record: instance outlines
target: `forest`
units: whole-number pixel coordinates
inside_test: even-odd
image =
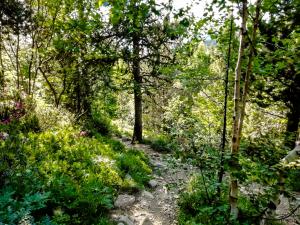
[[[300,0],[84,0],[0,0],[0,225],[65,225],[69,224],[98,225],[300,225]]]

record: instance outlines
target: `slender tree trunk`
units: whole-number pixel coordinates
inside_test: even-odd
[[[262,0],[257,0],[256,3],[256,12],[255,17],[253,23],[253,28],[250,46],[250,50],[249,54],[247,67],[244,84],[243,88],[243,92],[241,102],[241,113],[239,121],[239,135],[238,144],[240,144],[240,142],[242,134],[243,123],[245,114],[245,110],[248,92],[249,92],[250,81],[250,77],[252,73],[253,66],[253,62],[255,54],[256,43],[258,26],[259,26],[260,12],[261,4]]]
[[[227,60],[226,73],[224,83],[224,105],[223,112],[224,110],[223,119],[223,126],[221,144],[221,150],[220,165],[220,169],[218,173],[218,181],[219,185],[217,189],[217,196],[220,197],[221,195],[221,188],[220,186],[222,182],[224,173],[224,158],[226,141],[227,123],[227,109],[228,89],[228,82],[230,65],[231,51],[232,38],[233,24],[233,19],[232,10],[231,13],[230,32],[229,42],[228,45]]]
[[[137,141],[137,142],[141,142],[142,140],[142,128],[143,130],[142,121],[142,88],[141,90],[142,84],[142,77],[140,73],[140,56],[139,58],[140,48],[139,37],[136,35],[134,35],[133,40],[133,56],[134,54],[133,63],[133,68],[134,88],[134,119],[135,117],[134,124],[134,128],[132,140],[133,143]]]
[[[238,170],[238,166],[239,162],[238,163],[239,145],[239,130],[240,108],[240,82],[241,76],[242,58],[244,54],[245,37],[246,33],[247,11],[247,0],[242,0],[242,20],[240,36],[240,40],[238,56],[235,72],[234,100],[233,128],[232,141],[231,152],[232,170]],[[230,213],[232,217],[236,219],[238,216],[237,199],[238,201],[238,181],[236,177],[231,173],[230,191],[229,198],[230,207],[231,207]]]
[[[17,84],[17,89],[20,90],[20,65],[19,56],[20,40],[20,35],[18,30],[17,39],[16,54],[16,68]]]
[[[31,87],[32,79],[32,67],[34,59],[35,47],[36,49],[35,42],[35,33],[32,36],[31,51],[31,55],[28,68],[28,87],[27,94],[30,95],[31,95],[31,89],[32,85]],[[32,31],[34,32],[36,31]]]
[[[47,77],[45,72],[43,71],[41,67],[39,67],[39,71],[40,71],[47,84],[49,88],[52,93],[54,100],[56,108],[58,108],[59,104],[59,99],[58,101],[57,93],[55,89]]]
[[[76,110],[77,114],[80,114],[81,110],[81,88],[80,84],[81,80],[81,75],[80,73],[82,72],[78,71],[77,70],[77,74],[76,89]],[[79,67],[81,66],[80,64]]]
[[[3,45],[2,36],[2,25],[0,21],[0,92],[3,93],[5,84],[4,69],[3,59],[2,54],[2,43]],[[2,21],[2,16],[0,13],[0,18]]]

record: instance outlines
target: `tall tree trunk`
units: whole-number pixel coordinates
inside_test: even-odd
[[[133,143],[137,141],[137,142],[141,142],[142,140],[142,128],[143,130],[142,121],[142,88],[141,90],[142,84],[142,77],[140,73],[140,59],[139,55],[140,51],[140,45],[139,41],[140,41],[139,37],[136,35],[134,35],[133,40],[133,68],[134,88],[134,119],[135,117],[134,124],[134,128],[132,140]]]
[[[247,67],[243,89],[243,91],[241,101],[241,113],[239,121],[238,130],[239,128],[239,140],[238,144],[239,146],[240,142],[242,134],[243,123],[245,114],[245,110],[248,92],[249,92],[250,81],[250,77],[252,73],[253,66],[253,62],[255,54],[256,43],[258,26],[259,26],[260,12],[261,4],[262,0],[257,0],[255,6],[256,4],[256,11],[253,23],[253,27],[252,36],[250,42],[250,50],[249,54]]]
[[[298,134],[298,130],[300,119],[300,109],[299,102],[292,105],[295,107],[291,107],[290,110],[287,114],[287,121],[285,139],[285,146],[291,148],[289,149],[293,149],[294,148],[296,139]]]
[[[32,68],[34,61],[33,63],[34,59],[35,49],[36,48],[35,43],[35,31],[33,31],[33,33],[31,37],[32,39],[31,47],[30,51],[31,49],[31,54],[28,67],[28,87],[27,94],[30,95],[31,95],[31,89],[32,85],[31,87],[32,79]]]
[[[240,82],[241,76],[242,58],[244,54],[245,37],[246,33],[247,11],[247,0],[242,0],[242,20],[240,36],[240,40],[238,56],[235,72],[234,100],[233,128],[232,141],[231,149],[231,153],[232,169],[234,170],[238,170],[238,166],[239,162],[238,163],[239,143],[239,131],[240,107]],[[231,173],[231,175],[229,201],[231,209],[230,212],[231,216],[236,219],[238,216],[237,199],[238,201],[238,181],[236,177]]]
[[[230,34],[228,46],[227,59],[226,73],[224,83],[224,99],[223,118],[223,126],[221,144],[221,151],[220,164],[220,168],[218,174],[218,181],[219,185],[217,189],[217,196],[220,197],[221,193],[221,188],[220,186],[222,182],[224,173],[224,158],[226,141],[227,123],[227,109],[228,89],[228,82],[230,65],[231,51],[232,38],[233,26],[233,13],[231,10]]]

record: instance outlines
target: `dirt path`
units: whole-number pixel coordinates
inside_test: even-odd
[[[151,164],[153,165],[153,179],[149,183],[149,188],[133,195],[119,195],[121,207],[117,207],[112,211],[111,216],[115,221],[118,221],[118,225],[176,225],[177,215],[177,202],[180,193],[184,188],[187,182],[193,174],[200,172],[195,166],[180,161],[176,159],[170,154],[164,154],[156,152],[148,145],[142,144],[131,145],[130,140],[123,138],[125,139],[117,139],[127,146],[125,147],[139,149],[149,156]],[[277,215],[285,215],[289,213],[290,205],[285,197],[276,211]],[[299,208],[295,214],[297,214],[280,221],[285,224],[290,225],[296,225],[300,224],[297,215],[299,215]],[[299,196],[297,197],[298,201],[294,202],[299,204]]]
[[[171,154],[164,154],[153,151],[148,145],[141,144],[131,145],[130,141],[125,139],[120,140],[129,148],[135,148],[144,151],[149,156],[150,161],[154,168],[153,175],[154,179],[148,183],[151,188],[136,194],[134,200],[129,199],[134,196],[122,196],[124,197],[123,201],[129,203],[128,206],[122,207],[112,211],[112,217],[121,224],[134,225],[176,225],[177,200],[179,196],[179,192],[183,189],[185,184],[193,174],[197,172],[197,168],[191,165],[187,164],[175,159]]]

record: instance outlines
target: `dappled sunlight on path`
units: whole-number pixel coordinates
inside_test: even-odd
[[[197,168],[187,163],[183,163],[179,160],[174,158],[171,154],[158,153],[151,149],[150,145],[140,144],[132,145],[129,139],[124,138],[119,140],[127,146],[125,147],[139,149],[149,156],[150,161],[153,166],[153,179],[149,183],[149,189],[143,191],[135,194],[136,200],[132,205],[122,208],[116,209],[112,211],[112,217],[116,220],[120,222],[120,224],[137,225],[173,225],[177,224],[177,202],[180,192],[184,187],[186,183],[193,174],[197,172]]]

